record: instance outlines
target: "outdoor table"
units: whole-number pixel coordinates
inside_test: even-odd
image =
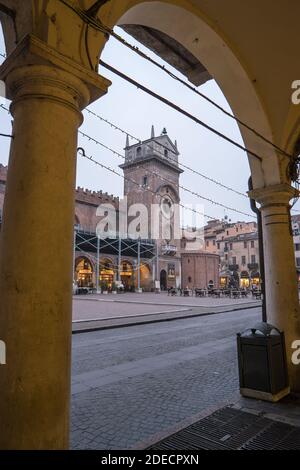
[[[236,290],[234,291],[232,291],[232,297],[235,298],[240,298],[240,291]]]
[[[257,299],[261,299],[261,291],[255,291],[252,293],[253,297],[255,297]]]
[[[217,289],[216,288],[213,292],[213,296],[220,298],[221,296],[221,291]]]
[[[206,293],[207,292],[203,289],[197,289],[199,288],[195,289],[195,296],[198,297],[205,297]]]

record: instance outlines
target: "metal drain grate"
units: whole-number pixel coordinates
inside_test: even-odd
[[[223,450],[228,449],[239,450],[300,450],[300,427],[293,426],[266,418],[261,415],[256,415],[228,407],[219,410],[211,415],[157,443],[149,448],[152,450]]]

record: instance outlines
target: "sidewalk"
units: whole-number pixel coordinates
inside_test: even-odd
[[[232,397],[232,403],[225,402],[198,414],[161,433],[152,436],[148,439],[139,443],[134,449],[171,450],[194,449],[203,450],[300,450],[300,396],[291,395],[276,403],[270,403],[242,397]]]
[[[73,333],[125,326],[150,323],[162,321],[168,321],[192,317],[216,314],[244,309],[256,308],[261,306],[261,301],[249,299],[237,299],[235,300],[226,298],[216,299],[212,298],[176,297],[169,296],[165,293],[155,294],[154,293],[132,294],[131,293],[118,295],[100,295],[74,296],[73,301]]]

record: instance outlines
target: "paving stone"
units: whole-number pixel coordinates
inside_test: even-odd
[[[257,322],[261,317],[258,309],[226,313],[211,317],[204,317],[125,328],[80,334],[73,337],[73,380],[76,384],[72,398],[71,448],[108,449],[127,449],[155,434],[159,433],[208,408],[238,396],[238,380],[236,346],[236,333]]]

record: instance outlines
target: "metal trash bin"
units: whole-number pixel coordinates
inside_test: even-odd
[[[254,398],[275,402],[279,400],[290,393],[288,378],[284,333],[279,331],[276,327],[267,323],[264,322],[256,324],[253,328],[249,328],[242,333],[237,334],[238,359],[239,369],[240,391],[241,395]]]

